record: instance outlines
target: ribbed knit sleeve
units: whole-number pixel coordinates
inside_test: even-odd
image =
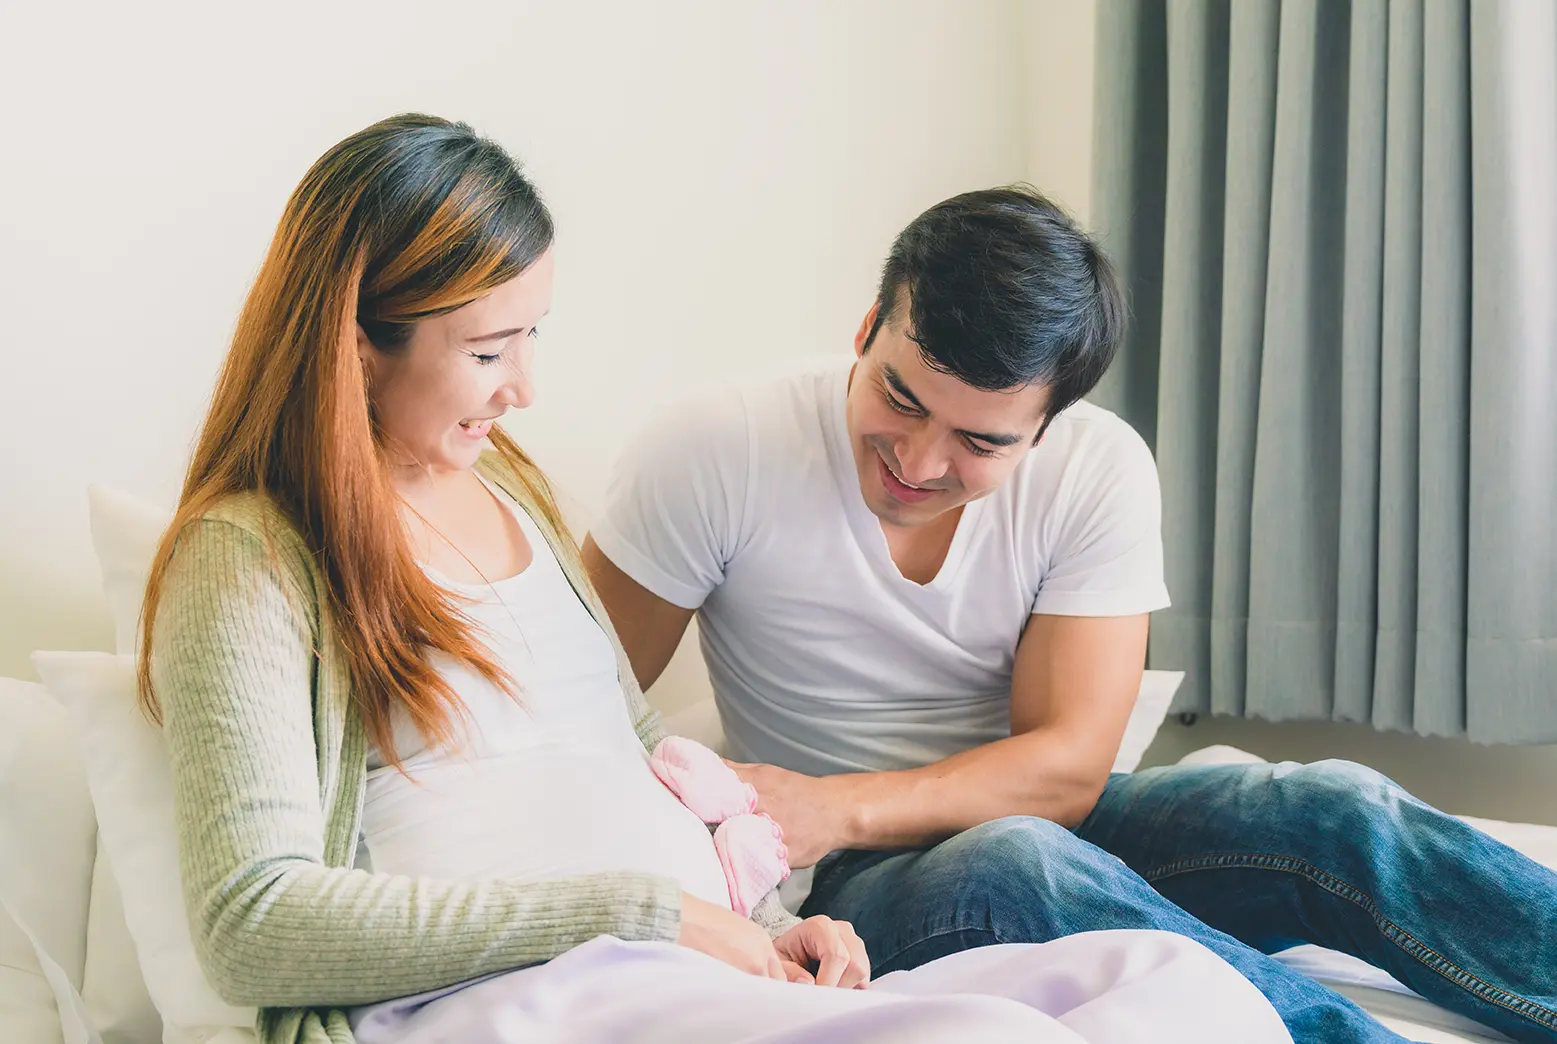
[[[194,522],[178,539],[156,623],[152,668],[171,758],[185,900],[197,954],[212,985],[230,1003],[276,1008],[350,1005],[407,995],[497,971],[544,961],[603,933],[631,940],[674,940],[679,930],[681,888],[672,879],[626,871],[519,884],[500,879],[460,882],[371,873],[326,865],[327,817],[321,806],[321,770],[315,734],[316,670],[310,593],[303,591],[256,532],[227,521],[207,519]],[[654,730],[652,713],[639,726]]]
[[[801,922],[801,918],[791,914],[782,904],[776,887],[768,893],[752,908],[751,919],[764,929],[770,937],[776,939]]]

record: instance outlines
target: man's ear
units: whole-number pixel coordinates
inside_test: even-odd
[[[866,314],[855,336],[854,344],[857,357],[863,357],[868,346],[877,321],[880,308],[880,301],[876,300]]]

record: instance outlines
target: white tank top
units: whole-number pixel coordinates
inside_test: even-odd
[[[629,719],[612,644],[578,597],[534,522],[504,492],[493,492],[515,514],[534,552],[533,561],[522,573],[489,586],[458,583],[427,569],[434,581],[469,600],[466,610],[494,655],[519,682],[518,701],[461,664],[437,654],[434,663],[465,704],[466,719],[456,723],[453,746],[430,749],[402,710],[394,714],[396,750],[411,778],[388,766],[378,750],[370,751],[363,824],[366,855],[375,871],[450,879],[502,878],[528,880],[615,870],[637,870],[673,878],[694,896],[729,907],[728,889],[707,828],[657,780]]]

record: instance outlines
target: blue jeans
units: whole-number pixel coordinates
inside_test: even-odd
[[[1267,956],[1305,941],[1369,960],[1433,1002],[1495,1028],[1517,1041],[1557,1043],[1557,874],[1411,796],[1377,772],[1345,761],[1302,764],[1165,767],[1112,777],[1092,813],[1074,833],[1043,819],[1016,816],[988,822],[921,852],[835,852],[820,863],[803,912],[850,920],[865,940],[876,974],[914,967],[949,953],[992,943],[1040,942],[1092,929],[1165,928],[1198,940],[1240,970],[1275,1006],[1298,1044],[1401,1041],[1349,1000]]]

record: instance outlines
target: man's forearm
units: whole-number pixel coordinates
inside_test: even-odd
[[[1091,811],[1108,777],[1107,765],[1100,770],[1091,750],[1077,756],[1076,746],[1066,735],[1037,731],[990,743],[918,769],[843,775],[828,778],[840,815],[840,848],[893,849],[930,845],[979,824],[1010,815],[1038,816],[1073,828]]]

